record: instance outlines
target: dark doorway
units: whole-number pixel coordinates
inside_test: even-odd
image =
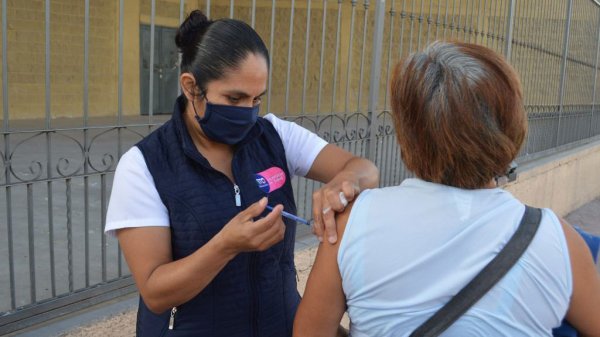
[[[171,114],[178,91],[178,52],[174,40],[176,33],[176,29],[174,28],[155,26],[155,47],[153,71],[153,114]],[[141,56],[140,69],[140,83],[141,115],[149,115],[149,96],[150,92],[149,88],[150,70],[150,25],[140,25],[140,52]]]

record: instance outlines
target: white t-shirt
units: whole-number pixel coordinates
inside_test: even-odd
[[[418,179],[407,179],[399,186],[363,191],[353,206],[340,246],[337,259],[352,326],[350,334],[354,337],[388,337],[407,336],[439,309],[489,263],[510,239],[520,223],[525,207],[507,191],[500,189],[465,190],[428,182]],[[540,226],[527,250],[512,269],[482,298],[440,336],[448,337],[503,336],[551,336],[551,329],[559,325],[568,308],[572,289],[572,278],[568,249],[560,222],[551,210],[544,209]]]
[[[134,146],[121,157],[116,170],[106,218],[105,233],[114,235],[115,230],[124,228],[152,226],[169,227],[170,223],[166,206],[162,202],[140,149]],[[284,121],[271,114],[267,114],[264,118],[272,123],[282,140],[286,154],[286,158],[290,175],[306,176],[319,152],[326,146],[327,142],[308,130],[292,122]]]

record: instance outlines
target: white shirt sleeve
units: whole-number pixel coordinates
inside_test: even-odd
[[[152,226],[169,227],[170,223],[167,209],[160,197],[156,188],[152,177],[148,169],[142,153],[138,148],[134,146],[123,155],[119,161],[116,170],[106,218],[105,233],[114,236],[117,229],[133,227],[141,227]]]
[[[316,158],[321,151],[328,143],[317,135],[301,126],[293,122],[285,121],[272,114],[268,114],[263,117],[270,122],[274,127],[282,140],[286,154],[286,158],[290,175],[306,176]]]

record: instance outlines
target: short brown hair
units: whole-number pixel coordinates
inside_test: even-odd
[[[428,181],[466,189],[473,189],[485,187],[494,177],[504,175],[510,163],[517,155],[525,137],[527,128],[527,120],[523,105],[521,84],[515,71],[499,54],[485,47],[469,43],[435,41],[422,52],[415,53],[396,65],[391,85],[391,95],[392,113],[403,159],[408,169],[412,171],[420,178]]]

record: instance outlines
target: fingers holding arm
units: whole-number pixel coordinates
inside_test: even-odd
[[[330,143],[319,153],[307,175],[308,178],[327,183],[313,194],[313,207],[314,233],[321,238],[326,236],[329,242],[334,244],[337,240],[335,213],[343,211],[348,203],[355,199],[358,194],[364,189],[377,187],[379,183],[379,172],[373,163],[366,159],[358,157]]]

